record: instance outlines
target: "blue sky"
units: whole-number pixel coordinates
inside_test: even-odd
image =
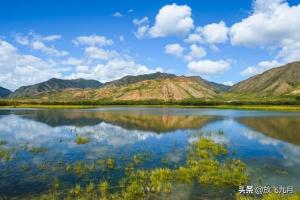
[[[87,0],[66,1],[50,0],[40,1],[36,0],[18,1],[0,1],[0,86],[9,88],[13,90],[23,85],[33,84],[54,77],[70,79],[79,78],[96,79],[103,82],[113,80],[129,74],[134,75],[160,71],[184,75],[198,75],[211,81],[221,83],[232,84],[269,69],[290,62],[300,60],[300,1],[270,0],[256,0],[252,1],[238,0],[212,0],[166,1],[118,0],[105,1]]]

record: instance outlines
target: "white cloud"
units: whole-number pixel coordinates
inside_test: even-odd
[[[156,16],[155,25],[150,28],[149,33],[151,37],[162,37],[172,35],[178,36],[187,34],[194,28],[193,19],[191,18],[192,12],[191,14],[191,9],[189,6],[185,5],[180,6],[174,3],[175,4],[165,6],[160,9],[158,14]]]
[[[189,34],[187,38],[186,37],[185,42],[193,44],[196,43],[203,43],[203,39],[201,34],[196,31],[197,32]]]
[[[142,74],[153,73],[158,71],[162,71],[162,69],[160,68],[151,69],[147,67],[144,65],[138,64],[134,61],[129,59],[115,58],[117,59],[109,60],[107,63],[103,64],[98,64],[94,67],[90,67],[89,69],[84,72],[81,71],[72,73],[68,78],[84,78],[100,80],[101,82],[105,82],[115,80],[127,75],[137,75]]]
[[[68,55],[69,53],[66,51],[56,49],[54,46],[49,46],[44,43],[47,42],[53,42],[60,39],[61,37],[61,35],[53,34],[55,35],[49,35],[43,36],[36,34],[33,32],[29,32],[29,34],[25,36],[24,36],[21,34],[16,34],[15,37],[16,42],[20,44],[25,46],[29,46],[31,49],[40,51],[49,55],[54,56],[60,57]]]
[[[193,44],[198,43],[206,43],[210,45],[212,49],[216,48],[218,48],[214,45],[220,43],[225,43],[228,39],[228,35],[229,29],[223,21],[218,22],[220,23],[214,23],[208,24],[202,27],[197,27],[194,33],[189,34],[188,36],[185,40],[185,42]]]
[[[113,44],[113,41],[111,39],[107,39],[105,36],[97,35],[92,35],[88,36],[80,36],[73,40],[73,43],[77,45],[81,45],[94,46],[108,46]]]
[[[87,59],[92,59],[107,60],[113,58],[113,57],[118,55],[115,51],[111,51],[105,50],[104,49],[92,46],[85,48],[85,55],[89,58]]]
[[[141,19],[134,19],[133,22],[134,25],[137,26],[137,31],[134,32],[134,36],[135,34],[136,38],[141,39],[145,37],[149,29],[149,22],[148,17],[145,17]]]
[[[45,41],[55,41],[61,39],[61,35],[50,35],[42,37],[42,40]]]
[[[257,64],[257,66],[250,66],[246,68],[246,69],[241,72],[241,75],[246,76],[251,76],[262,73],[263,72],[270,69],[275,67],[279,67],[281,65],[277,60],[274,60],[270,61],[262,61]]]
[[[223,73],[230,68],[230,64],[226,61],[222,60],[217,61],[207,60],[200,60],[198,61],[193,61],[189,63],[188,64],[188,68],[191,72],[196,73],[200,75],[212,75],[221,74]]]
[[[149,25],[142,25],[144,26],[139,26],[136,32],[134,32],[134,34],[136,37],[136,38],[140,39],[144,38],[147,33],[149,29]]]
[[[176,43],[172,44],[167,44],[165,47],[165,53],[173,55],[180,57],[182,54],[184,50],[184,49],[179,43]]]
[[[232,45],[256,46],[266,48],[275,48],[279,49],[279,53],[277,56],[284,60],[286,62],[294,61],[300,59],[300,56],[294,55],[300,51],[300,45],[296,44],[300,39],[300,5],[290,6],[287,1],[283,0],[255,0],[253,8],[253,13],[249,16],[241,21],[233,25],[230,30],[230,36]],[[293,56],[286,56],[290,54],[294,54]],[[290,49],[290,44],[294,46]]]
[[[134,25],[139,26],[147,24],[149,24],[149,20],[148,17],[144,16],[146,17],[144,17],[141,19],[134,19],[133,22]]]
[[[210,44],[212,44],[223,43],[227,41],[228,37],[228,30],[229,30],[225,23],[226,22],[220,21],[219,23],[215,23],[209,24],[203,27],[201,31],[202,35],[204,41]]]
[[[15,35],[15,38],[16,42],[22,45],[24,45],[24,46],[29,44],[29,40],[27,36],[23,36],[19,34]]]
[[[192,44],[190,47],[190,51],[188,55],[185,56],[185,60],[190,61],[195,60],[196,58],[196,60],[206,56],[206,52],[203,47],[197,46],[196,44]]]
[[[62,73],[61,72],[67,68],[58,68],[55,62],[50,60],[47,61],[32,55],[25,55],[19,54],[17,49],[12,45],[6,41],[0,40],[0,85],[7,88],[11,89],[15,89],[22,85],[26,85],[33,84],[37,82],[41,82],[53,77],[61,77]]]
[[[226,81],[222,83],[224,85],[231,86],[235,84],[231,81]]]
[[[75,65],[73,66],[81,65],[83,62],[83,60],[77,58],[71,57],[68,58],[62,61],[62,64],[67,65]]]
[[[44,44],[43,42],[39,41],[32,41],[31,44],[32,49],[35,50],[39,50],[49,55],[59,56],[58,57],[69,55],[67,51],[63,51],[57,50],[57,49],[53,47],[49,47]]]
[[[122,17],[123,16],[120,12],[116,12],[112,15],[115,17]]]

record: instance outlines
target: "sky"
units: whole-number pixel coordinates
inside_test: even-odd
[[[189,76],[200,76],[210,81],[231,85],[272,68],[291,62],[300,60],[300,0],[195,0],[175,1],[163,0],[159,1],[133,0],[112,0],[108,1],[90,0],[25,0],[0,1],[0,86],[13,90],[21,86],[38,83],[53,78],[73,79],[78,78],[93,79],[105,82],[117,79],[127,75],[135,75],[158,72],[157,71]]]

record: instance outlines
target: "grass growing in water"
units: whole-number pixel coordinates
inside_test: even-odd
[[[82,144],[86,144],[90,142],[90,139],[89,138],[77,135],[76,138],[76,144],[81,145]]]
[[[246,184],[249,180],[246,170],[245,164],[241,160],[232,159],[227,157],[227,146],[214,143],[211,139],[201,138],[190,146],[185,164],[180,167],[171,168],[165,167],[160,167],[151,169],[133,168],[126,171],[125,176],[120,179],[118,185],[113,185],[110,181],[100,180],[99,182],[91,181],[86,185],[77,184],[70,189],[66,191],[62,188],[49,191],[49,194],[43,194],[54,199],[103,199],[107,200],[114,199],[123,199],[127,200],[138,199],[155,199],[163,195],[167,196],[176,191],[176,186],[181,185],[191,186],[194,185],[204,185],[217,188],[238,188],[238,186]],[[75,171],[78,175],[87,172],[84,163],[79,162],[74,165],[70,165],[65,170]],[[115,169],[116,164],[114,159],[110,158],[104,161],[99,161],[99,165],[105,164],[108,169]],[[137,164],[141,161],[140,156],[134,156],[130,164]],[[41,199],[41,196],[37,196],[37,199]]]
[[[42,154],[48,151],[48,149],[44,147],[33,147],[28,150],[28,151],[33,154]]]
[[[8,150],[4,149],[0,149],[0,160],[2,160],[6,161],[10,160],[10,152]]]

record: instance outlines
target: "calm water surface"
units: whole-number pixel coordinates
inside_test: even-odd
[[[88,181],[94,180],[107,179],[113,182],[123,175],[116,173],[111,177],[107,174],[93,173],[80,177],[64,173],[57,174],[56,170],[48,170],[56,167],[60,163],[72,164],[81,161],[87,163],[113,156],[120,167],[125,158],[140,153],[150,154],[152,158],[143,163],[143,168],[151,168],[165,165],[163,160],[167,160],[170,167],[179,166],[186,159],[186,151],[189,144],[198,138],[203,136],[212,138],[215,142],[227,144],[228,148],[236,153],[235,156],[246,163],[254,186],[260,183],[264,185],[293,186],[295,191],[300,189],[300,112],[294,112],[254,111],[203,109],[147,108],[118,108],[107,108],[80,110],[54,110],[32,109],[0,109],[0,143],[0,148],[8,150],[10,154],[9,160],[0,159],[0,197],[18,197],[30,194],[41,193],[49,189],[54,179],[58,178],[67,187],[72,186],[75,182],[84,184]],[[92,139],[89,143],[82,145],[77,145],[74,138],[78,135]],[[48,151],[36,153],[28,152],[33,148],[42,147]],[[213,134],[222,130],[223,134]]]

